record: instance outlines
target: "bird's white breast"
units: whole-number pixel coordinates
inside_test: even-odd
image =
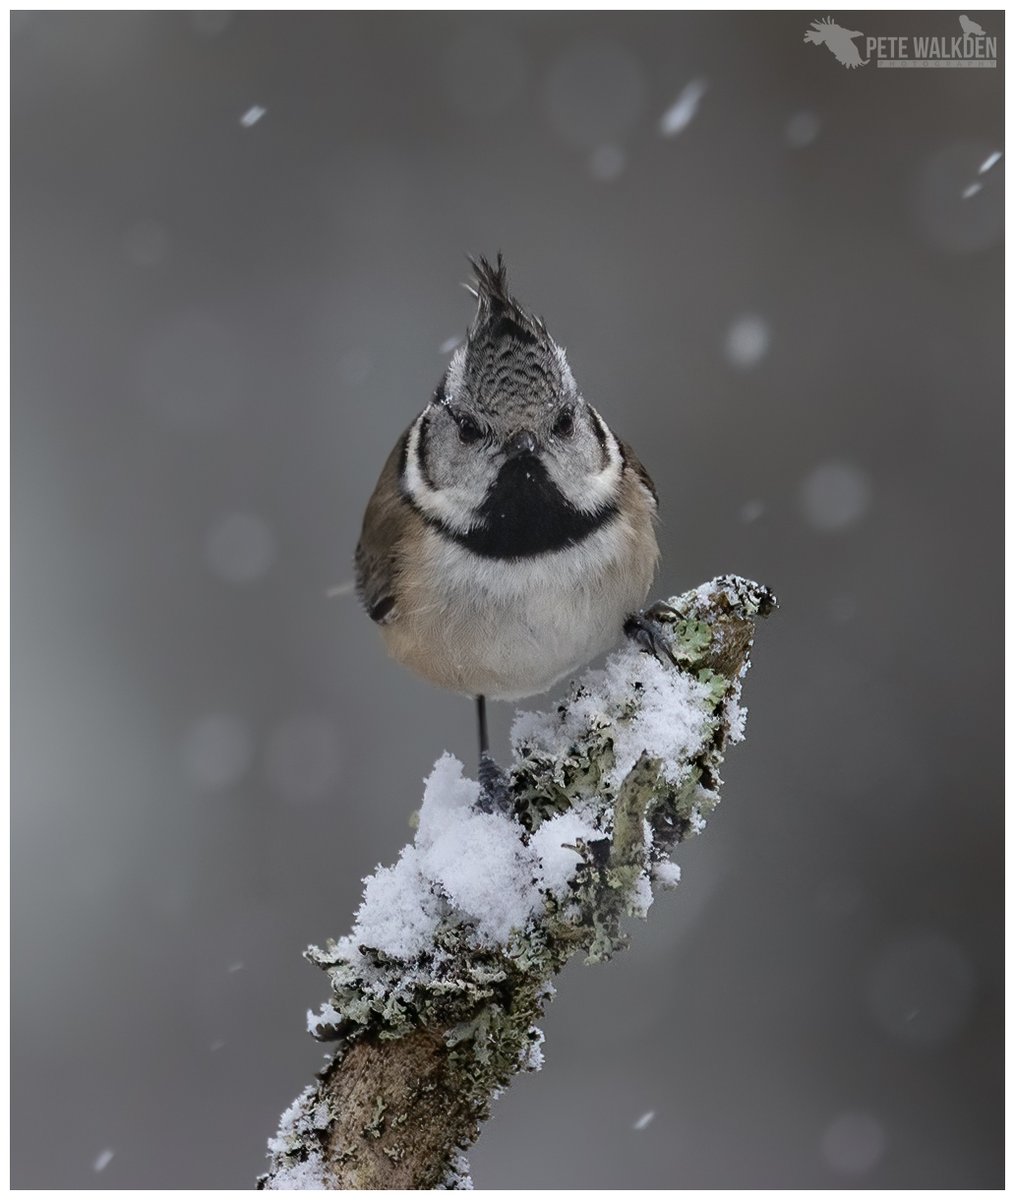
[[[625,617],[643,603],[653,575],[657,550],[650,518],[636,524],[623,514],[573,547],[511,562],[482,557],[433,530],[427,530],[414,555],[414,569],[406,575],[414,581],[403,596],[399,621],[383,632],[394,656],[441,686],[494,698],[515,699],[547,689],[562,676],[617,643]]]

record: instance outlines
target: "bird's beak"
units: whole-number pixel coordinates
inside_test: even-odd
[[[504,445],[505,456],[510,459],[522,456],[535,454],[538,448],[537,440],[532,432],[527,430],[522,430],[511,437]]]

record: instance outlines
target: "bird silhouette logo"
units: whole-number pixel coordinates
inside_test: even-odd
[[[848,31],[828,17],[823,20],[811,21],[811,27],[804,35],[804,43],[826,46],[840,64],[850,69],[866,65],[870,59],[862,59],[854,40],[865,36],[859,31]]]
[[[985,35],[984,29],[976,22],[972,20],[966,15],[960,15],[958,19],[964,34],[967,36]]]

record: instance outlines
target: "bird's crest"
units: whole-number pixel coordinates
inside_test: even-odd
[[[551,337],[543,320],[528,312],[510,293],[503,256],[499,253],[494,264],[484,257],[469,259],[474,272],[473,282],[464,286],[477,298],[478,306],[464,346],[460,347],[452,361],[442,388],[471,398],[478,408],[504,414],[554,402],[563,393],[576,391],[574,381],[562,350]]]
[[[526,341],[548,337],[544,321],[527,312],[508,291],[507,273],[502,254],[498,252],[495,265],[482,255],[478,261],[469,256],[469,260],[474,272],[474,283],[464,285],[478,299],[478,310],[469,334],[470,340],[482,333],[494,338],[510,334]]]

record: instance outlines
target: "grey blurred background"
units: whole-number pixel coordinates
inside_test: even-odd
[[[305,944],[347,931],[365,873],[397,856],[428,769],[444,747],[473,763],[473,708],[396,668],[353,598],[326,594],[349,579],[361,512],[390,445],[427,398],[472,313],[464,254],[505,252],[515,290],[567,348],[581,388],[647,462],[662,495],[660,596],[734,570],[774,586],[783,608],[762,630],[747,687],[748,741],[728,759],[724,802],[704,835],[679,850],[684,879],[611,965],[567,970],[546,1019],[546,1068],[511,1087],[471,1156],[477,1187],[996,1187],[1002,1184],[1002,161],[977,174],[1003,140],[1002,70],[844,70],[823,47],[803,44],[809,13],[13,14],[13,1185],[21,1187],[248,1187],[264,1165],[265,1138],[322,1060],[303,1017],[326,996],[326,979],[299,958]],[[869,34],[958,34],[957,13],[862,13],[849,23]],[[494,712],[498,752],[506,755],[510,707]],[[1003,42],[1001,13],[971,14]]]

